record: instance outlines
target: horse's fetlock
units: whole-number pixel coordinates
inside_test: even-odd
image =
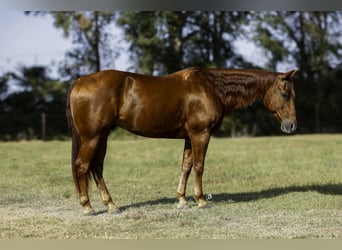
[[[104,205],[107,205],[113,201],[109,198],[110,199],[104,199],[103,202]]]
[[[89,198],[85,196],[81,196],[80,198],[80,202],[81,206],[85,206],[89,204]]]

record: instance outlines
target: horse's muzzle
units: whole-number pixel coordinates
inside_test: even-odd
[[[281,126],[281,131],[283,131],[285,133],[291,133],[295,132],[295,131],[297,128],[297,122],[291,121],[293,120],[285,119],[283,121],[282,119]]]

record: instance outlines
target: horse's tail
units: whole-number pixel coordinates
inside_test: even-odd
[[[78,193],[80,193],[80,189],[77,176],[76,170],[76,166],[75,162],[78,154],[79,153],[80,143],[80,137],[76,128],[74,122],[71,111],[70,102],[70,95],[72,91],[74,84],[71,84],[67,95],[66,106],[66,114],[68,125],[69,131],[71,135],[72,141],[71,159],[72,169],[73,178],[76,189]]]

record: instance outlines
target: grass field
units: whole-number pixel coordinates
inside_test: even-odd
[[[208,151],[203,182],[206,195],[212,206],[208,209],[197,209],[192,199],[193,183],[192,173],[188,186],[188,195],[193,207],[188,210],[180,211],[176,209],[176,190],[180,173],[180,164],[183,145],[182,140],[157,140],[147,139],[116,141],[109,141],[104,173],[108,187],[115,201],[123,211],[120,215],[111,215],[106,213],[94,184],[90,194],[93,206],[98,212],[97,216],[84,217],[72,184],[70,161],[70,141],[0,143],[0,238],[52,238],[61,239],[76,238],[80,239],[91,238],[171,238],[175,239],[192,238],[252,239],[257,238],[309,238],[342,238],[342,135],[307,135],[303,136],[290,136],[231,139],[212,139]]]

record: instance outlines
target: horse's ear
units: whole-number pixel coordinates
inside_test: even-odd
[[[283,78],[288,79],[294,78],[293,77],[297,72],[297,70],[292,70],[290,71],[286,73],[285,72],[285,77]]]

